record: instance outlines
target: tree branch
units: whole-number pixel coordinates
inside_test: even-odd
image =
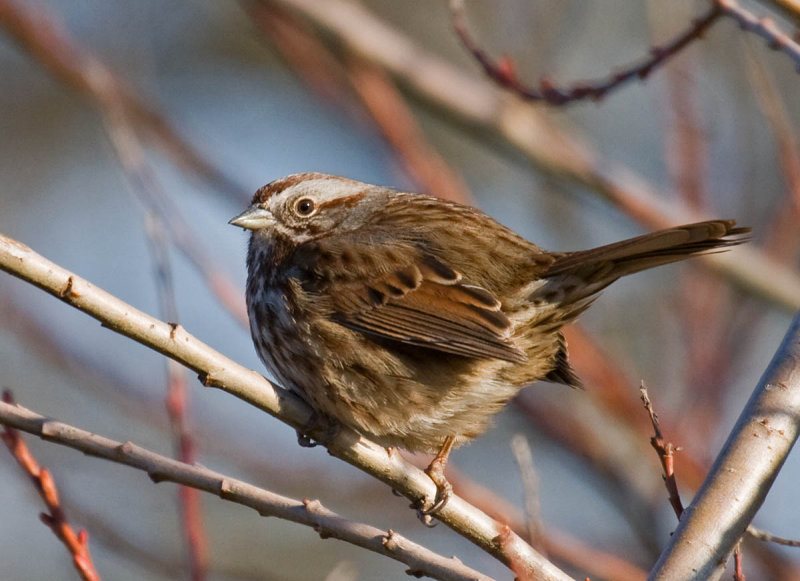
[[[89,551],[88,533],[82,529],[76,533],[66,518],[54,479],[47,469],[39,465],[17,430],[7,425],[0,431],[0,438],[14,458],[33,483],[37,491],[48,509],[48,513],[41,513],[40,518],[64,545],[72,556],[73,563],[82,580],[87,581],[100,581],[100,577],[96,570]],[[10,391],[4,391],[0,406],[14,407]]]
[[[649,577],[651,581],[673,579],[717,579],[722,575],[726,562],[760,506],[798,436],[800,429],[800,314],[798,314],[733,429],[704,484],[682,516],[678,527]]]
[[[196,339],[179,325],[162,322],[140,311],[65,269],[47,260],[23,244],[0,234],[0,268],[40,288],[100,321],[102,325],[139,342],[197,372],[203,385],[220,388],[319,440],[325,437],[324,428],[310,429],[311,409],[293,393],[272,384],[256,372],[245,368]],[[513,569],[518,575],[547,580],[571,579],[539,554],[506,526],[495,521],[459,497],[454,496],[436,516],[439,520]],[[393,453],[344,427],[327,445],[330,453],[381,480],[414,502],[435,496],[435,485],[425,473]]]
[[[729,17],[738,22],[742,30],[756,34],[766,41],[770,49],[782,51],[794,60],[800,72],[800,45],[779,29],[770,18],[759,18],[742,7],[734,0],[710,0],[710,7],[706,13],[692,21],[685,30],[668,42],[650,49],[650,55],[638,63],[624,67],[601,79],[577,82],[566,86],[558,86],[546,77],[541,79],[538,88],[522,82],[516,74],[510,59],[494,60],[471,35],[468,29],[463,0],[449,0],[454,28],[463,45],[480,65],[487,76],[500,86],[512,92],[526,101],[541,101],[556,106],[562,106],[585,99],[601,100],[610,92],[633,80],[644,80],[657,68],[663,65],[693,42],[703,37],[704,33],[722,17]]]
[[[462,43],[484,70],[485,74],[500,86],[505,88],[527,101],[543,101],[551,105],[560,106],[586,99],[601,100],[610,92],[633,80],[645,80],[652,71],[663,64],[705,33],[723,13],[721,8],[715,1],[706,14],[694,20],[687,29],[667,43],[650,48],[650,56],[642,61],[614,72],[606,78],[588,81],[582,81],[563,87],[556,86],[551,80],[543,77],[539,83],[539,88],[524,84],[515,73],[510,60],[494,61],[470,34],[468,29],[463,0],[450,0],[450,7],[454,28]]]
[[[445,558],[391,531],[384,531],[371,526],[346,519],[327,509],[317,500],[300,501],[279,495],[197,465],[191,465],[158,454],[129,442],[121,443],[43,416],[22,407],[3,402],[0,405],[0,423],[39,436],[43,439],[81,451],[88,455],[95,456],[145,471],[154,482],[168,481],[212,493],[223,499],[255,509],[261,516],[272,516],[313,527],[322,538],[334,537],[410,565],[409,574],[423,574],[438,579],[457,581],[492,581],[491,578],[463,565],[457,558]]]

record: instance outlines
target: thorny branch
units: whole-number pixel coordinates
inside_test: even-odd
[[[692,22],[688,29],[668,43],[651,49],[650,57],[637,64],[629,66],[614,73],[606,79],[579,82],[567,87],[558,87],[549,79],[543,78],[538,89],[527,85],[518,79],[510,59],[504,59],[498,62],[493,60],[471,35],[468,29],[463,0],[451,0],[450,4],[454,28],[464,46],[473,56],[492,80],[528,101],[543,101],[549,104],[559,106],[585,99],[600,100],[609,92],[632,80],[643,80],[655,69],[702,35],[723,13],[722,8],[715,2],[706,14]]]
[[[454,28],[464,46],[481,66],[488,77],[526,101],[542,101],[551,105],[560,106],[586,99],[601,100],[610,92],[633,80],[644,80],[657,68],[676,55],[693,42],[699,39],[722,17],[729,17],[736,21],[743,30],[756,34],[765,40],[771,49],[782,51],[792,58],[800,71],[800,45],[788,35],[782,32],[771,19],[757,17],[743,8],[734,0],[712,0],[706,13],[693,21],[684,31],[668,42],[650,49],[650,55],[640,62],[623,68],[602,79],[578,82],[568,86],[560,87],[547,77],[541,79],[538,88],[523,83],[517,75],[511,60],[506,57],[496,62],[470,34],[464,9],[464,0],[450,0],[450,6]]]
[[[682,516],[684,509],[678,490],[674,467],[674,453],[681,450],[668,441],[664,440],[660,425],[646,387],[643,382],[640,386],[640,398],[649,416],[655,434],[651,439],[651,444],[658,454],[663,470],[663,477],[669,496],[670,503],[678,519]],[[758,540],[793,547],[800,547],[800,541],[778,537],[749,525],[746,530],[748,535]]]

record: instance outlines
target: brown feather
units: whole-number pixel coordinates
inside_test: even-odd
[[[611,267],[605,275],[611,282],[619,277],[657,266],[681,260],[693,254],[703,253],[742,243],[746,238],[730,238],[748,233],[751,229],[742,227],[735,227],[735,220],[711,220],[662,230],[588,250],[560,254],[543,276],[548,277],[565,274],[579,274],[582,269],[596,269],[605,263]]]
[[[448,353],[472,357],[520,362],[526,359],[525,354],[509,342],[510,321],[500,309],[501,302],[485,288],[463,282],[461,274],[432,257],[421,257],[417,264],[387,273],[368,281],[354,280],[339,286],[337,295],[333,301],[333,319],[344,326],[363,333]]]

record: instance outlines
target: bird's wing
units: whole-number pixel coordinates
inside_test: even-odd
[[[351,265],[350,274],[345,280],[339,280],[331,289],[332,318],[344,326],[371,336],[448,353],[480,358],[495,358],[515,362],[526,361],[526,355],[509,342],[511,323],[501,309],[501,303],[492,293],[481,287],[464,281],[460,273],[440,260],[418,252],[398,252],[390,248],[372,246],[366,268],[363,264]]]

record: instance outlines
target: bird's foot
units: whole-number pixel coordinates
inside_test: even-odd
[[[297,434],[298,444],[302,447],[311,448],[319,445],[326,446],[333,440],[340,430],[340,425],[336,421],[329,417],[314,411],[308,423],[304,426],[302,430],[298,429]],[[310,433],[316,433],[319,435],[312,437]]]
[[[446,478],[444,472],[444,468],[445,462],[438,462],[438,456],[425,470],[426,474],[429,476],[436,486],[436,493],[432,503],[429,507],[421,509],[424,513],[430,516],[434,516],[445,507],[453,493],[453,487]]]
[[[427,498],[422,499],[415,508],[421,521],[427,526],[433,526],[432,517],[437,515],[446,505],[448,501],[453,494],[453,488],[446,478],[445,471],[449,455],[453,447],[454,441],[454,437],[450,436],[445,439],[441,448],[430,464],[425,470],[426,473],[436,486],[436,492],[433,501],[429,503]]]
[[[436,485],[436,494],[432,501],[429,496],[423,497],[416,502],[411,504],[411,508],[415,509],[419,520],[427,527],[431,528],[438,524],[432,520],[445,506],[453,493],[452,485],[441,475],[441,480],[434,477],[429,474]]]

